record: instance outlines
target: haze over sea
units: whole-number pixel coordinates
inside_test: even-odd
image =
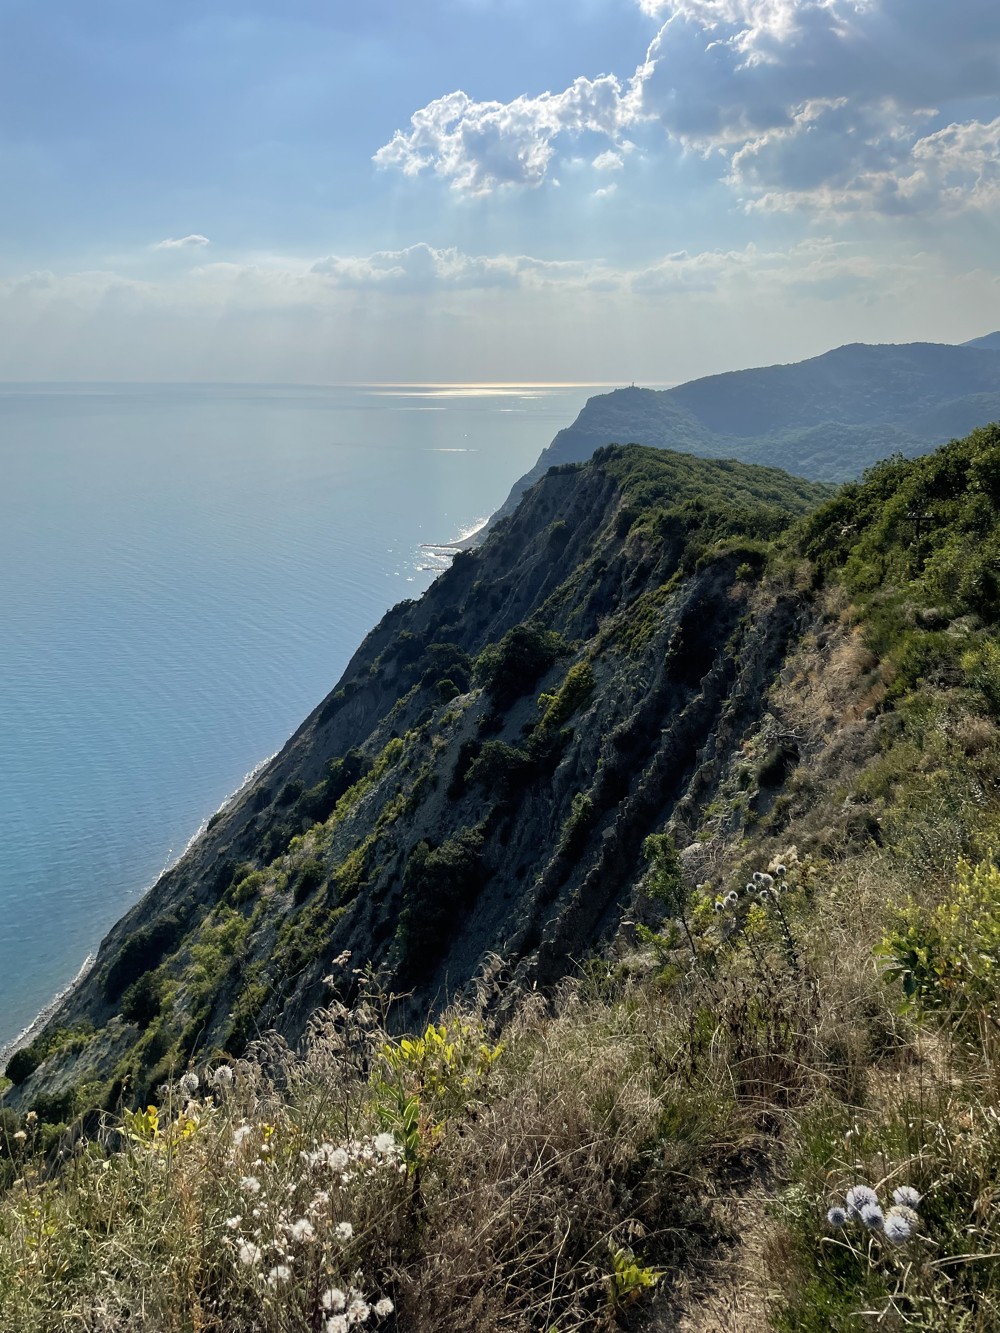
[[[357,388],[89,385],[0,385],[0,558],[4,575],[3,631],[0,637],[0,1044],[17,1034],[76,972],[103,935],[256,764],[274,752],[335,683],[360,640],[390,604],[420,594],[442,566],[420,544],[452,540],[483,521],[598,386],[371,387]]]

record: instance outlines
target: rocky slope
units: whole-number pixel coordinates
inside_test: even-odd
[[[768,542],[827,495],[824,488],[760,468],[620,447],[603,451],[589,466],[558,469],[545,478],[479,550],[461,554],[420,600],[395,607],[362,643],[337,687],[269,764],[105,939],[91,974],[61,1006],[38,1041],[12,1064],[14,1102],[35,1101],[56,1118],[83,1096],[114,1102],[126,1086],[142,1096],[172,1069],[215,1049],[234,1052],[268,1027],[295,1041],[316,1005],[353,987],[352,966],[372,966],[413,999],[399,1015],[418,1014],[471,981],[491,955],[528,982],[550,983],[615,934],[644,868],[642,841],[670,820],[693,831],[728,758],[752,732],[767,727],[765,693],[789,641],[802,631],[802,593],[759,581]],[[333,965],[348,950],[351,968]]]
[[[338,685],[280,752],[104,941],[96,965],[32,1045],[10,1062],[8,1102],[57,1120],[84,1106],[146,1096],[169,1074],[275,1029],[295,1043],[317,1004],[357,995],[356,968],[376,970],[383,986],[408,997],[393,1010],[400,1027],[419,1022],[488,969],[543,990],[664,912],[645,901],[646,838],[666,830],[679,851],[683,889],[808,844],[825,859],[884,844],[921,866],[982,849],[980,803],[993,800],[1000,670],[995,634],[1000,618],[1000,427],[990,427],[916,461],[890,460],[839,492],[762,468],[628,446],[602,448],[589,464],[554,468],[477,550],[462,553],[419,601],[397,605],[364,641]]]

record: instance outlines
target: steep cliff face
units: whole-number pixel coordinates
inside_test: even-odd
[[[366,637],[340,682],[279,753],[103,942],[95,967],[49,1024],[48,1058],[14,1090],[16,1099],[49,1098],[57,1111],[69,1079],[113,1100],[127,1083],[140,1095],[180,1064],[214,1049],[235,1050],[273,1026],[294,1041],[316,1005],[352,988],[354,967],[372,966],[413,1000],[399,1015],[420,1013],[471,981],[492,954],[527,981],[549,984],[615,933],[645,868],[642,841],[673,818],[691,832],[733,750],[761,723],[765,689],[807,613],[793,579],[758,582],[767,543],[827,492],[766,469],[618,447],[603,451],[590,465],[551,472],[477,552],[462,553],[419,601],[399,605]]]

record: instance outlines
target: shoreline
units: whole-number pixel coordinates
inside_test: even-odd
[[[29,1044],[48,1023],[64,1000],[70,997],[82,984],[90,974],[96,961],[97,953],[89,953],[77,973],[68,984],[58,991],[28,1025],[16,1036],[0,1047],[0,1067],[4,1067],[15,1053]]]
[[[0,1071],[17,1051],[28,1045],[47,1025],[62,1003],[73,995],[89,976],[97,960],[98,951],[88,954],[75,976],[54,995],[31,1021],[14,1037],[0,1045]],[[163,875],[176,866],[204,833],[215,814],[221,813],[229,807],[267,764],[273,760],[278,750],[257,763],[244,777],[238,786],[224,798],[217,810],[203,819],[180,853],[168,861],[152,881],[124,911],[123,915],[152,890]]]
[[[88,954],[75,976],[55,994],[31,1021],[14,1037],[0,1045],[0,1069],[5,1068],[6,1064],[15,1053],[29,1044],[46,1026],[62,1004],[80,987],[90,974],[97,959],[97,951]],[[224,798],[219,807],[202,821],[180,853],[166,864],[152,882],[138,896],[134,902],[140,902],[165,873],[175,866],[207,830],[212,819],[232,805],[249,784],[275,757],[279,750],[257,762],[235,789]],[[473,548],[481,541],[492,520],[488,516],[471,531],[450,542],[434,543],[421,543],[422,550],[456,553]]]

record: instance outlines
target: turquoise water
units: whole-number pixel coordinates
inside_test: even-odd
[[[345,389],[95,386],[0,386],[0,559],[3,617],[0,647],[0,1043],[17,1033],[78,969],[106,931],[258,762],[273,753],[334,684],[363,636],[389,605],[422,592],[436,572],[421,543],[450,540],[484,520],[595,388],[525,388],[476,393],[395,388]]]

